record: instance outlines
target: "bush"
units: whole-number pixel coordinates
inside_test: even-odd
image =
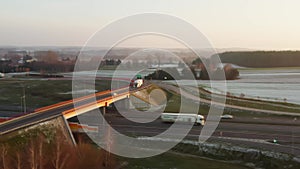
[[[52,140],[46,139],[44,135],[40,134],[39,136],[30,138],[25,144],[14,145],[10,145],[7,143],[2,143],[0,146],[0,168],[3,169],[86,169],[84,168],[92,169],[115,168],[116,164],[114,157],[110,155],[106,152],[89,143],[83,142],[79,142],[77,146],[75,146],[71,143],[66,140],[61,131],[57,131],[55,136]]]

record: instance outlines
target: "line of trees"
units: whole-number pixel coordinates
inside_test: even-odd
[[[58,62],[52,63],[44,62],[36,61],[38,62],[33,62],[25,64],[22,66],[20,67],[24,67],[29,68],[30,71],[35,71],[43,73],[52,73],[65,72],[69,72],[73,71],[74,67],[74,63],[70,63]]]
[[[211,72],[210,71],[211,78],[207,69],[204,65],[187,67],[182,70],[181,75],[178,71],[177,68],[167,68],[156,70],[155,72],[145,76],[145,79],[152,80],[174,80],[187,79],[208,80],[224,80],[224,75],[227,81],[228,80],[234,80],[239,78],[239,71],[231,65],[230,64],[226,64],[223,68],[218,68],[215,70],[210,70]]]
[[[247,52],[227,52],[219,54],[220,58],[223,63],[230,63],[235,64],[241,66],[247,67],[262,68],[267,67],[265,68],[272,67],[299,67],[300,65],[300,51],[251,51]],[[216,54],[215,56],[211,56],[213,57],[217,57]]]
[[[47,139],[44,135],[41,134],[35,137],[30,138],[27,142],[11,144],[5,143],[0,143],[0,168],[3,169],[86,169],[84,168],[93,169],[114,168],[116,167],[116,163],[112,156],[109,156],[109,164],[107,161],[107,153],[104,151],[89,143],[83,142],[79,142],[77,146],[75,146],[67,142],[65,138],[61,132],[57,132],[56,136],[51,140]]]

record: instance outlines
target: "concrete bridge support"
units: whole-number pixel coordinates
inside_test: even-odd
[[[107,107],[105,105],[104,107],[100,107],[100,111],[104,116],[106,113],[106,109]]]
[[[121,100],[114,103],[113,103],[116,109],[119,110],[117,109],[122,110],[129,110],[130,106],[130,99],[128,98]]]
[[[70,127],[67,120],[63,117],[65,116],[61,116],[63,124],[62,129],[63,130],[64,128],[66,136],[66,137],[70,139],[68,140],[74,144],[72,145],[76,145],[76,142]]]
[[[5,133],[1,134],[0,138],[0,142],[2,142],[6,140],[8,140],[19,135],[21,135],[30,132],[34,130],[43,133],[43,132],[48,133],[52,131],[55,132],[55,130],[60,130],[65,138],[68,142],[74,145],[76,145],[76,142],[74,138],[68,123],[66,119],[65,119],[63,115],[59,116],[58,116],[51,119],[48,119],[44,121],[37,121],[36,123],[25,126],[22,128],[18,129]],[[45,131],[48,130],[50,131]]]

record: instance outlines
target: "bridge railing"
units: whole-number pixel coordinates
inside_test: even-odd
[[[7,118],[1,118],[0,120],[0,124],[7,122],[11,120],[21,118],[25,116],[37,113],[41,113],[46,111],[56,109],[54,108],[59,108],[65,106],[88,99],[99,96],[107,94],[116,92],[121,91],[129,87],[127,86],[125,86],[118,89],[108,90],[95,93],[89,95],[74,99],[61,102],[51,105],[35,109],[32,113],[29,113],[23,114],[19,116]]]
[[[70,109],[63,112],[61,113],[65,116],[64,117],[68,119],[75,116],[82,114],[85,112],[89,111],[93,109],[110,105],[112,103],[117,100],[122,99],[126,96],[127,98],[129,94],[128,90],[127,92],[125,92],[118,94],[114,96],[110,96],[96,101],[97,102],[94,102],[79,106],[75,108]],[[86,110],[83,112],[81,111]]]

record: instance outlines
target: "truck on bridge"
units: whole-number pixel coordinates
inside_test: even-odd
[[[130,87],[134,88],[138,88],[142,86],[144,84],[144,80],[140,74],[136,75],[135,79],[132,79],[130,83]]]

